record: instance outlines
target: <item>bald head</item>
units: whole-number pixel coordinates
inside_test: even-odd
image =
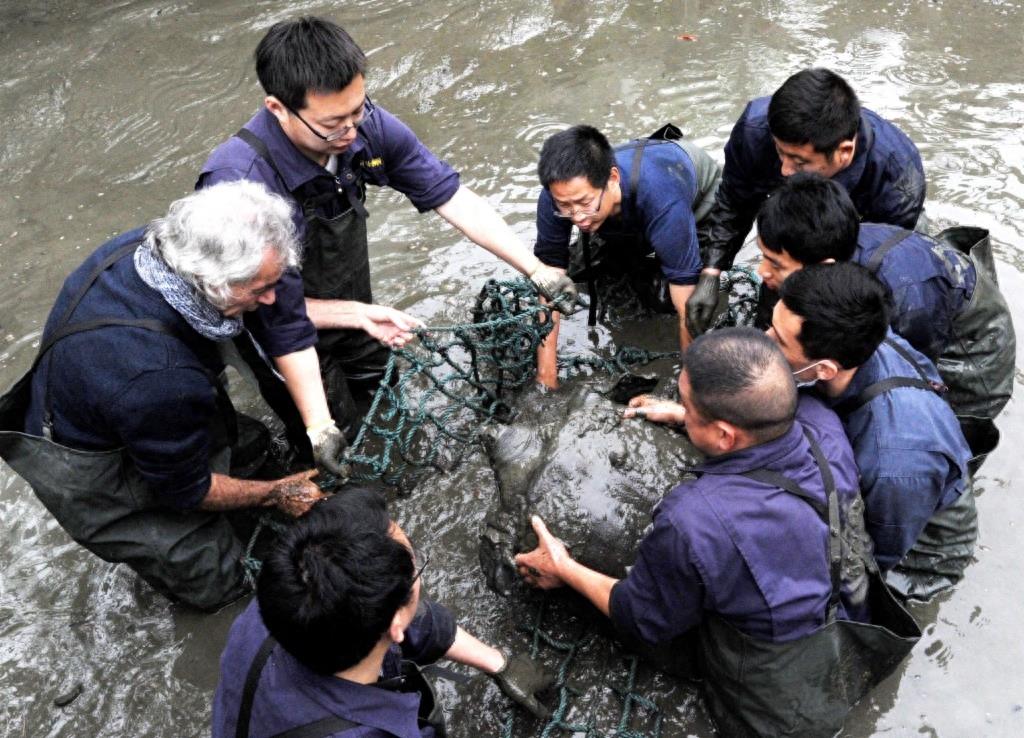
[[[704,334],[691,344],[683,358],[683,366],[689,385],[691,403],[705,420],[726,422],[745,432],[755,444],[765,442],[785,434],[793,424],[797,402],[797,393],[790,367],[777,345],[763,332],[750,328],[729,328]]]

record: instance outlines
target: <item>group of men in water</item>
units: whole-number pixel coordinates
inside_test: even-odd
[[[490,674],[506,694],[540,717],[547,712],[537,696],[552,680],[532,659],[502,652],[459,629],[447,608],[419,596],[425,558],[389,516],[382,496],[365,488],[324,495],[308,470],[267,480],[249,478],[243,432],[220,378],[226,362],[252,377],[281,421],[301,466],[320,466],[343,478],[342,454],[383,375],[388,349],[413,340],[418,318],[372,301],[364,196],[368,184],[394,188],[527,276],[551,305],[554,326],[538,355],[538,381],[556,389],[558,323],[578,306],[576,282],[589,282],[593,321],[605,281],[622,278],[651,310],[678,313],[680,350],[679,401],[636,397],[625,416],[679,425],[707,460],[659,504],[629,575],[619,581],[580,565],[538,518],[533,521],[540,545],[515,561],[526,582],[542,587],[571,586],[611,618],[622,637],[668,670],[703,676],[711,712],[726,735],[832,734],[855,701],[902,658],[920,632],[892,596],[926,598],[960,579],[978,535],[971,474],[998,437],[992,421],[1011,396],[1014,333],[983,231],[962,227],[925,235],[925,173],[915,146],[897,127],[862,107],[848,83],[828,69],[806,69],[790,77],[772,96],[749,102],[726,144],[724,169],[672,126],[614,149],[594,127],[579,125],[551,136],[541,150],[536,246],[531,254],[497,213],[365,90],[366,56],[345,31],[331,21],[309,17],[274,24],[255,49],[256,71],[267,97],[260,111],[208,157],[192,194],[172,204],[167,215],[102,245],[68,278],[46,323],[41,349],[31,371],[0,400],[0,452],[74,539],[107,561],[127,563],[157,590],[176,600],[210,611],[246,593],[238,512],[273,507],[298,518],[266,554],[253,601],[230,631],[214,706],[213,735],[440,735],[439,711],[418,665],[444,656]],[[756,219],[762,283],[757,327],[708,330],[720,306],[720,274],[730,268]]]

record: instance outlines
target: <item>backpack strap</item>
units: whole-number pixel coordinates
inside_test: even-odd
[[[917,373],[917,377],[896,376],[880,380],[867,386],[857,397],[848,399],[837,404],[833,409],[842,416],[847,416],[877,397],[896,388],[905,387],[928,390],[940,396],[948,392],[948,387],[944,384],[931,379],[924,368],[910,352],[890,338],[885,338],[883,343],[891,348],[902,358],[913,366]]]

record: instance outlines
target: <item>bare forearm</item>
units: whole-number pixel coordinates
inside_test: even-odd
[[[447,659],[476,668],[491,675],[504,665],[504,657],[498,650],[484,643],[458,626],[455,640],[445,655]]]
[[[557,349],[561,315],[556,311],[552,311],[551,318],[553,323],[551,331],[537,349],[537,381],[550,389],[558,389]]]
[[[209,490],[200,504],[200,509],[210,511],[224,511],[263,506],[269,504],[269,499],[276,483],[271,481],[244,480],[222,474],[214,473],[211,477],[211,482]]]
[[[313,346],[298,352],[275,358],[275,364],[285,380],[285,384],[307,428],[322,424],[331,418],[323,385],[316,350]]]
[[[670,298],[678,314],[678,328],[680,347],[681,352],[685,352],[689,345],[693,340],[686,326],[686,301],[694,292],[695,286],[691,285],[679,285],[669,284]]]
[[[317,329],[363,329],[365,324],[364,312],[366,307],[364,303],[354,301],[306,298],[305,302],[308,316]]]
[[[540,264],[540,260],[529,251],[499,214],[483,199],[463,185],[449,201],[435,209],[438,214],[472,241],[504,261],[523,274],[528,276],[532,274]]]
[[[610,597],[612,589],[618,580],[589,568],[571,559],[560,567],[559,575],[565,583],[585,597],[599,610],[607,617],[610,613]]]

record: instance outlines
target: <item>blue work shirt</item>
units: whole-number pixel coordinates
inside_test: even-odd
[[[943,353],[952,338],[953,322],[970,302],[977,280],[976,270],[972,261],[952,246],[941,244],[919,232],[911,232],[906,238],[886,253],[875,275],[891,289],[894,305],[892,329],[933,362]],[[867,223],[861,225],[857,247],[851,260],[865,266],[870,262],[877,248],[901,230],[896,226]]]
[[[765,468],[786,475],[823,504],[828,504],[824,484],[803,429],[809,429],[831,466],[841,504],[859,494],[854,456],[838,417],[819,400],[802,394],[794,425],[778,439],[722,456],[712,457],[696,468],[701,477],[678,485],[656,506],[652,531],[642,540],[634,566],[611,590],[610,613],[617,629],[650,644],[666,643],[701,623],[706,614],[716,614],[747,635],[762,641],[785,642],[807,635],[824,624],[831,591],[827,525],[807,502],[786,491],[740,475],[744,472]],[[841,603],[837,617],[847,617]]]
[[[663,272],[670,284],[691,285],[696,283],[701,267],[701,261],[692,206],[698,192],[697,177],[693,162],[681,147],[670,141],[647,141],[644,149],[634,208],[630,192],[635,143],[615,149],[615,165],[619,168],[622,194],[621,211],[618,216],[607,219],[599,230],[638,235],[637,246],[649,254],[652,249],[657,255]],[[534,253],[543,263],[560,268],[568,268],[570,239],[573,226],[570,220],[556,217],[554,202],[548,189],[544,187],[537,202],[537,236]]]
[[[211,442],[209,426],[216,409],[216,391],[209,378],[224,369],[215,343],[197,334],[160,294],[144,283],[136,272],[131,253],[104,271],[72,314],[69,324],[104,318],[156,320],[174,331],[175,337],[142,328],[111,326],[69,336],[58,341],[41,360],[32,380],[31,401],[26,415],[25,432],[42,436],[43,399],[48,381],[53,413],[53,441],[79,450],[102,451],[123,447],[145,481],[164,505],[180,509],[196,508],[209,489]],[[70,302],[96,264],[124,245],[141,242],[146,228],[138,228],[102,245],[66,279],[47,320],[42,341],[49,337]]]
[[[254,697],[251,716],[251,736],[270,736],[332,716],[343,717],[360,725],[334,734],[348,738],[395,736],[399,738],[429,738],[435,735],[432,728],[419,729],[417,720],[420,697],[418,693],[402,693],[315,672],[304,666],[278,643],[271,653],[262,671]],[[212,722],[212,738],[234,738],[246,675],[268,633],[255,599],[232,625],[221,659],[220,679],[214,696]],[[399,665],[402,658],[425,664],[436,660],[448,651],[455,639],[456,625],[450,611],[436,603],[422,599],[417,615],[407,629],[401,647],[394,645],[385,657],[380,678],[387,679],[400,675]]]
[[[852,445],[861,476],[861,489],[865,505],[865,525],[875,545],[875,558],[884,572],[899,563],[914,544],[932,515],[954,503],[965,488],[970,452],[953,411],[941,396],[929,390],[904,387],[884,392],[843,418],[844,427]],[[869,360],[858,369],[846,391],[832,401],[833,407],[856,398],[870,385],[890,377],[919,377],[916,368],[883,342]],[[933,381],[940,381],[934,365],[890,329],[887,337],[910,352]]]
[[[305,156],[288,138],[272,113],[264,107],[243,126],[265,142],[282,177],[248,144],[235,135],[216,148],[205,163],[197,182],[197,189],[221,182],[243,179],[260,183],[292,203],[292,216],[300,240],[304,239],[306,228],[300,202],[314,195],[357,190],[359,181],[378,186],[388,186],[405,194],[421,213],[447,203],[459,188],[459,174],[425,147],[406,125],[382,108],[376,107],[357,130],[357,137],[351,146],[337,158],[337,175]],[[317,333],[306,313],[302,279],[297,270],[288,270],[277,285],[275,304],[262,306],[245,321],[270,356],[282,356],[316,345]],[[326,198],[319,213],[328,218],[338,215],[339,202],[348,203],[346,198]]]
[[[847,190],[862,220],[877,223],[885,223],[913,229],[922,211],[926,188],[925,176],[919,152],[911,140],[895,126],[871,111],[862,108],[861,120],[856,139],[854,157],[850,165],[831,178]],[[781,164],[768,124],[768,109],[771,97],[764,97],[750,101],[735,126],[726,145],[723,175],[709,219],[708,253],[719,252],[727,257],[727,264],[714,256],[708,266],[729,266],[750,230],[761,204],[770,192],[782,184]]]

